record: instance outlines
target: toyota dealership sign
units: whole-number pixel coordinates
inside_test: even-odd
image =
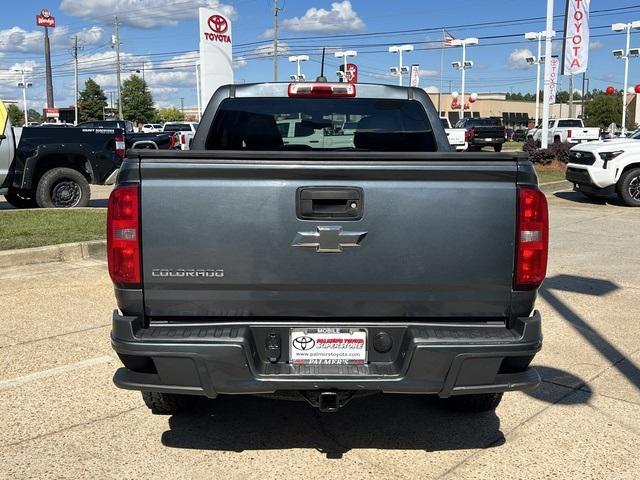
[[[199,8],[200,41],[200,69],[201,103],[204,110],[213,94],[221,85],[234,83],[234,76],[232,66],[232,27],[231,20],[220,12],[207,8]]]

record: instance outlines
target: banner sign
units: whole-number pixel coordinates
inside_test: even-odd
[[[200,36],[199,40],[200,54],[200,69],[201,103],[204,109],[216,90],[223,85],[234,84],[234,75],[232,65],[232,29],[231,20],[220,12],[207,8],[199,8],[199,20]]]
[[[358,68],[356,64],[351,63],[347,63],[346,80],[347,82],[355,84],[358,80]]]
[[[419,65],[415,64],[411,66],[410,77],[410,86],[413,87],[418,87],[419,83]]]
[[[573,75],[585,72],[588,65],[590,35],[589,28],[589,14],[590,0],[567,0],[564,32],[565,36],[563,44],[563,56],[562,75]]]
[[[39,26],[49,27],[51,28],[55,27],[55,17],[51,16],[50,11],[45,8],[39,13],[41,14],[36,15],[36,24]]]
[[[556,103],[556,96],[558,83],[559,69],[559,57],[555,56],[551,58],[549,72],[549,78],[547,79],[549,87],[549,91],[548,102],[550,105]]]

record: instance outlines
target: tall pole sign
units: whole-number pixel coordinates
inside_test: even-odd
[[[207,8],[199,8],[200,39],[200,92],[202,99],[202,106],[204,109],[215,92],[220,86],[234,83],[234,75],[232,65],[232,26],[230,18],[217,11]]]
[[[53,108],[54,106],[53,88],[52,81],[51,58],[50,46],[48,28],[55,28],[55,17],[51,15],[50,11],[45,8],[41,10],[40,14],[36,15],[36,25],[44,27],[45,31],[44,40],[45,64],[46,86],[47,108]]]

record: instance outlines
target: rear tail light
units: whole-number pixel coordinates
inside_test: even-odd
[[[116,155],[122,158],[124,158],[126,149],[125,143],[125,139],[124,135],[117,135],[115,138],[115,145]]]
[[[569,138],[572,137],[572,131],[573,130],[569,129],[567,134]]]
[[[514,284],[514,290],[531,290],[539,287],[543,281],[546,275],[548,252],[548,207],[545,195],[535,187],[518,187],[518,194],[516,246]]]
[[[169,147],[170,149],[174,149],[176,145],[176,141],[175,134],[171,134],[169,138]]]
[[[288,97],[318,97],[322,98],[333,97],[356,97],[356,87],[354,84],[346,83],[298,83],[289,83],[288,90]]]
[[[186,136],[187,135],[183,134],[181,136],[181,143],[182,145],[186,145],[187,141],[186,143]]]
[[[139,202],[139,185],[126,185],[115,188],[109,196],[107,218],[107,250],[109,273],[114,284],[131,287],[139,285],[141,281]]]

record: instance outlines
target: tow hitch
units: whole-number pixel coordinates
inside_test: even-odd
[[[330,413],[336,412],[350,401],[353,396],[353,392],[349,391],[302,391],[301,394],[311,405],[318,408],[321,412]]]

